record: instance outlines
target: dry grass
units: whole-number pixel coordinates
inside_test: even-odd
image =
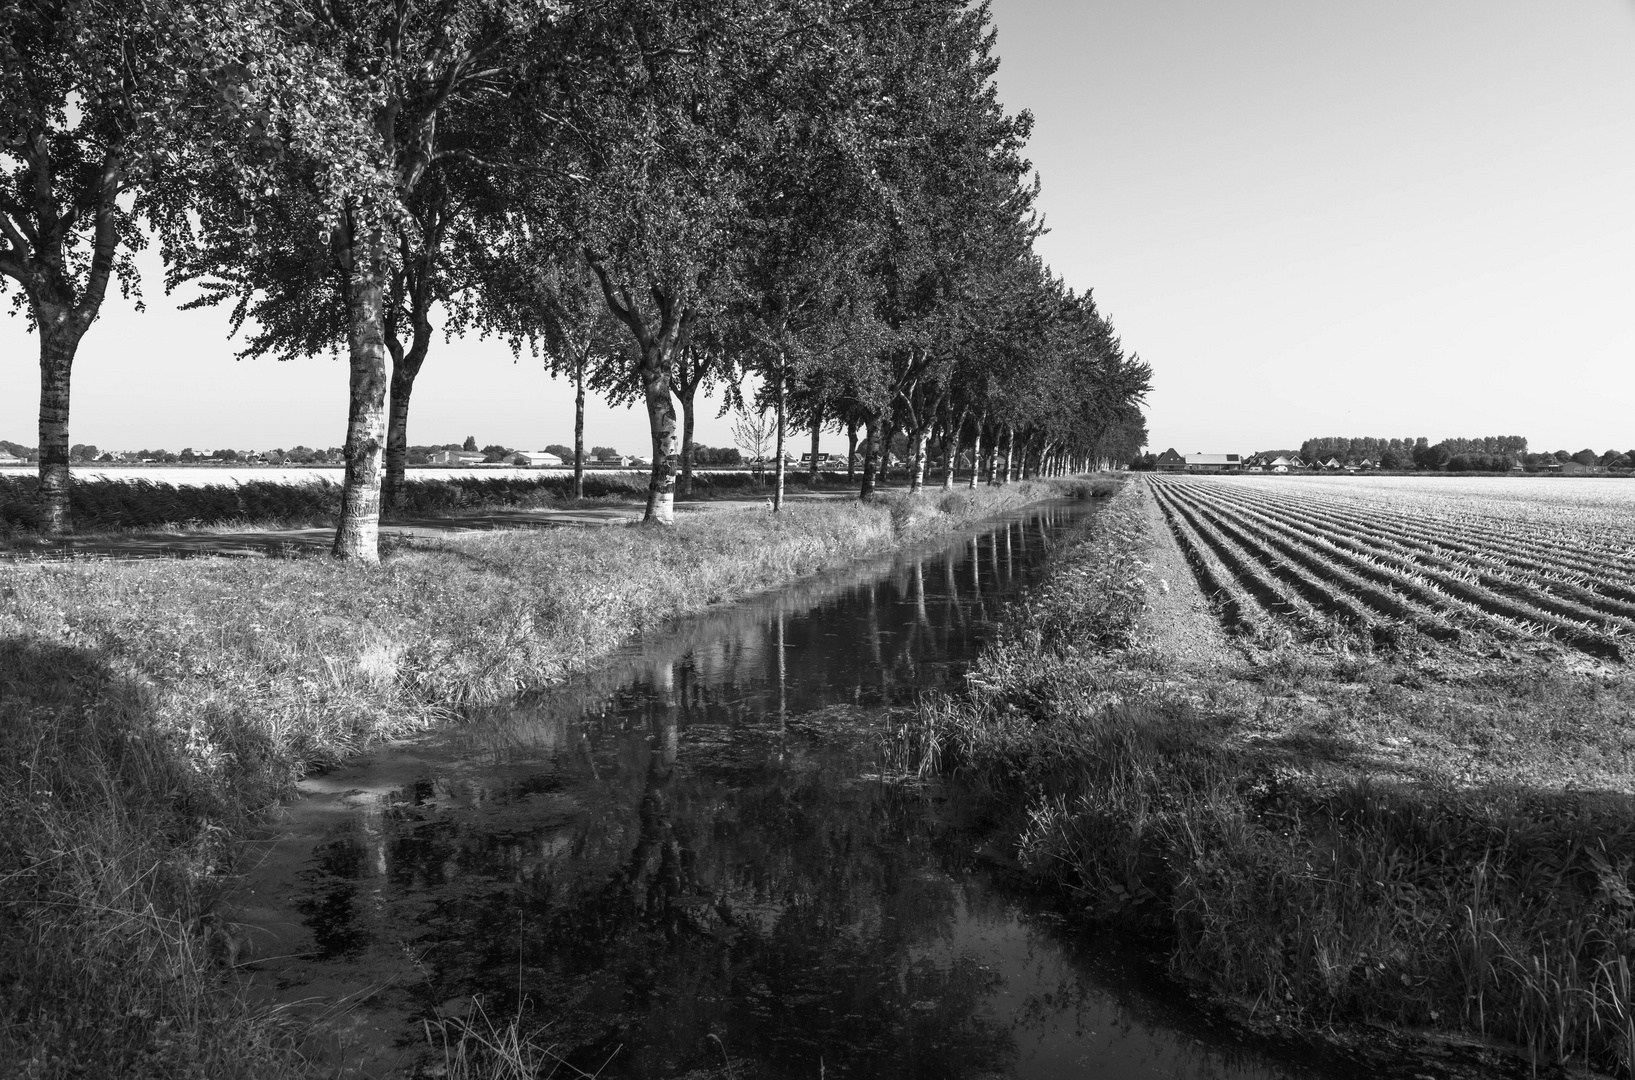
[[[684,521],[674,529],[622,528],[484,533],[417,544],[370,568],[322,559],[13,565],[0,581],[0,880],[0,1062],[25,1062],[24,1076],[272,1077],[304,1069],[274,1017],[252,1015],[231,990],[236,938],[209,913],[247,825],[309,767],[342,758],[375,738],[395,736],[566,675],[641,630],[1060,491],[1048,485],[1021,484],[981,492],[790,507],[784,514],[732,509]]]
[[[1312,1030],[1359,1019],[1477,1034],[1519,1045],[1539,1064],[1576,1062],[1629,1075],[1635,1048],[1635,1005],[1630,968],[1635,932],[1635,685],[1627,669],[1555,651],[1497,658],[1416,640],[1386,653],[1338,630],[1326,639],[1251,649],[1229,667],[1201,670],[1167,659],[1143,642],[1140,594],[1147,588],[1140,492],[1131,488],[1102,515],[1106,531],[1063,558],[1054,586],[1042,592],[976,668],[964,697],[924,704],[917,727],[897,738],[897,760],[956,772],[995,795],[1025,866],[1078,899],[1087,918],[1130,923],[1161,933],[1174,971],[1263,1018]]]

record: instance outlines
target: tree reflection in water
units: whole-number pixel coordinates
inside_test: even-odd
[[[875,769],[878,729],[924,688],[949,686],[980,647],[1001,607],[1038,573],[1048,539],[1072,523],[1067,511],[1048,509],[1031,528],[1017,521],[888,575],[726,612],[648,644],[615,679],[589,681],[461,730],[427,774],[322,842],[302,885],[304,909],[319,955],[395,954],[416,959],[406,991],[423,1014],[451,998],[481,993],[490,1017],[526,1005],[572,1064],[610,1076],[651,1077],[720,1070],[729,1057],[734,1075],[956,1077],[1009,1072],[1060,1043],[1070,1063],[1111,1037],[1149,1041],[1127,1056],[1146,1063],[1200,1056],[1163,1030],[1115,1022],[1120,1013],[1050,931],[1041,933],[971,870],[973,843],[923,799],[859,778]]]

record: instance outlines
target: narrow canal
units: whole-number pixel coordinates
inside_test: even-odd
[[[235,902],[235,918],[254,928],[255,977],[264,994],[284,1002],[325,1001],[338,1036],[312,1050],[351,1074],[393,1075],[426,1053],[425,1017],[486,1015],[501,1027],[522,1002],[527,1028],[564,1063],[556,1075],[748,1077],[1307,1078],[1321,1070],[1244,1045],[1176,1000],[1138,950],[1076,932],[1019,888],[1003,852],[986,847],[958,798],[933,798],[880,779],[879,736],[924,691],[954,687],[1010,602],[1039,577],[1054,542],[1091,524],[1094,503],[1057,501],[992,522],[973,537],[817,580],[700,619],[634,646],[600,670],[558,690],[309,780]]]

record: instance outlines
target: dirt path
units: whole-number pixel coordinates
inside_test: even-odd
[[[1151,594],[1151,606],[1146,618],[1156,651],[1181,668],[1194,670],[1215,669],[1242,664],[1242,656],[1229,640],[1155,501],[1143,482],[1141,494],[1152,541],[1148,552],[1157,586]]]
[[[257,558],[328,552],[335,535],[334,527],[232,531],[159,531],[93,535],[0,549],[0,559],[62,559],[100,558],[115,559],[180,558],[214,555]],[[381,523],[382,541],[420,540],[497,530],[566,527],[588,527],[630,524],[640,521],[645,508],[638,502],[559,509],[535,509],[440,517],[404,518]],[[768,504],[766,497],[678,501],[676,511],[681,516]],[[786,493],[789,503],[832,501],[856,496],[849,491]]]

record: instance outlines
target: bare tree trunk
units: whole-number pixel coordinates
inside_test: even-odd
[[[784,496],[786,470],[785,455],[786,422],[785,401],[785,390],[783,368],[783,357],[780,356],[776,379],[775,397],[776,433],[775,439],[776,473],[773,501],[774,513],[782,510]]]
[[[863,473],[860,494],[861,501],[871,499],[876,492],[877,476],[880,461],[879,440],[878,434],[881,422],[878,418],[872,417],[865,421],[866,434],[864,445]]]
[[[677,377],[674,389],[683,406],[683,431],[681,447],[681,470],[680,493],[689,496],[693,491],[695,447],[694,442],[696,393],[707,375],[713,357],[708,353],[701,359],[696,348],[690,343],[676,354]]]
[[[61,163],[53,163],[51,145],[42,128],[6,149],[21,165],[14,191],[28,206],[13,203],[0,213],[5,243],[0,249],[0,271],[17,282],[26,298],[39,336],[40,392],[38,417],[40,529],[48,535],[64,535],[73,530],[70,508],[69,426],[72,365],[81,340],[98,315],[114,265],[120,239],[117,201],[125,165],[119,137],[113,132],[96,174],[94,206],[72,205],[65,214],[54,177]],[[76,283],[79,253],[69,251],[73,231],[70,224],[83,208],[95,223],[83,284]],[[17,225],[30,211],[41,228],[33,231]],[[79,170],[61,170],[78,181],[91,179]]]
[[[690,496],[693,489],[693,472],[695,411],[692,393],[685,393],[680,396],[683,418],[680,465],[680,493],[684,496]]]
[[[390,390],[385,457],[385,473],[381,496],[384,510],[397,509],[405,486],[407,446],[407,424],[414,383],[428,353],[432,334],[429,311],[433,298],[432,286],[436,260],[434,253],[441,235],[440,217],[434,216],[422,235],[426,246],[417,256],[404,233],[398,235],[401,262],[392,275],[390,296],[383,298],[382,327],[391,362]],[[407,302],[410,342],[406,352],[399,324]]]
[[[573,491],[575,500],[582,500],[584,496],[584,460],[585,374],[588,361],[588,349],[579,356],[575,371],[575,387],[574,468]]]
[[[910,444],[908,448],[911,456],[910,494],[920,494],[924,486],[927,430],[924,425],[917,425],[910,432]]]
[[[961,435],[967,414],[966,410],[961,410],[957,417],[950,417],[951,422],[944,436],[942,489],[947,491],[953,490],[955,479],[955,471]]]
[[[811,454],[808,480],[809,486],[814,488],[818,486],[820,478],[819,456],[820,452],[820,440],[823,423],[823,411],[821,403],[815,406],[811,430]]]
[[[1015,436],[1013,428],[1007,425],[1005,429],[1006,436],[1005,449],[999,481],[1000,484],[1008,484],[1011,480],[1013,457],[1015,446]]]
[[[382,490],[382,506],[388,510],[397,509],[406,481],[407,426],[413,387],[419,371],[429,350],[431,327],[429,323],[415,325],[411,348],[405,353],[395,335],[390,335],[387,342],[392,360],[384,480]]]
[[[645,359],[642,371],[642,380],[652,436],[652,466],[644,521],[664,525],[674,525],[674,492],[676,469],[677,445],[675,400],[670,389],[668,357],[663,355],[662,347],[656,343],[646,351],[656,354]]]
[[[846,471],[846,477],[848,484],[854,481],[855,475],[855,465],[858,441],[857,436],[858,423],[855,418],[847,421],[848,439],[848,453]]]
[[[972,450],[972,469],[968,487],[975,489],[978,485],[980,476],[982,472],[983,452],[982,432],[983,426],[980,418],[975,426]]]
[[[42,304],[37,307],[37,328],[40,352],[40,388],[38,422],[40,528],[47,535],[67,535],[73,530],[70,509],[71,478],[69,460],[70,438],[69,429],[72,364],[84,329],[68,310]]]
[[[348,425],[344,450],[345,468],[341,516],[333,548],[334,556],[374,563],[379,561],[378,537],[386,421],[386,351],[384,329],[384,259],[378,230],[363,238],[353,237],[347,288],[350,372]]]
[[[583,255],[596,274],[610,311],[630,329],[641,350],[640,378],[649,419],[652,442],[652,464],[644,522],[673,526],[677,443],[675,398],[672,392],[671,367],[676,350],[686,350],[691,313],[679,305],[675,296],[653,285],[650,290],[659,308],[659,323],[655,331],[634,301],[628,284],[614,284],[600,256],[587,247]]]

